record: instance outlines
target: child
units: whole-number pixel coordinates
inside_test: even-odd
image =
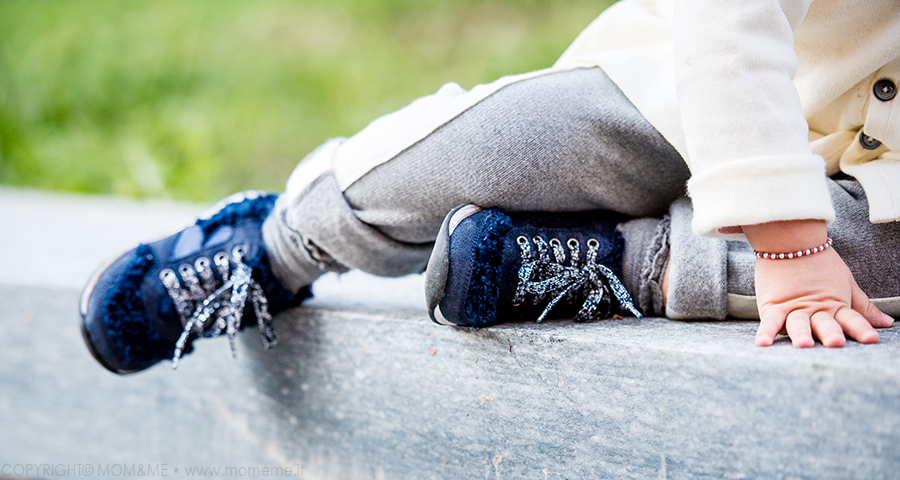
[[[266,342],[272,343],[271,313],[297,304],[308,295],[308,286],[323,273],[358,268],[377,275],[398,276],[425,270],[429,312],[439,322],[481,326],[509,320],[540,320],[550,312],[588,319],[607,317],[614,307],[674,318],[760,317],[756,345],[770,346],[779,332],[787,332],[795,347],[842,346],[847,336],[865,344],[879,341],[874,327],[889,327],[894,321],[871,303],[870,297],[893,316],[900,312],[900,189],[900,100],[895,100],[900,74],[900,5],[894,0],[875,0],[862,4],[845,0],[748,0],[740,3],[711,0],[622,0],[594,21],[551,69],[508,77],[465,91],[453,84],[375,121],[352,138],[327,141],[298,165],[281,196],[247,194],[231,199],[193,227],[123,255],[91,281],[82,300],[83,332],[94,356],[110,370],[125,374],[186,353],[195,337],[227,333],[232,338],[241,326],[256,323]]]

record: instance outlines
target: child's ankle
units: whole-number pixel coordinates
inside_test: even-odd
[[[625,241],[625,247],[623,255],[623,282],[642,313],[649,316],[663,315],[665,311],[665,302],[666,286],[662,285],[666,271],[669,255],[669,241],[670,221],[668,216],[661,219],[655,218],[641,218],[622,223],[618,227]]]
[[[662,303],[662,307],[664,311],[667,301],[667,295],[669,283],[669,266],[667,262],[665,269],[660,286],[661,287]]]

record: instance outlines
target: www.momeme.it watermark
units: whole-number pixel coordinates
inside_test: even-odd
[[[22,464],[0,464],[0,477],[9,478],[21,477],[26,478],[40,477],[44,478],[63,477],[130,477],[134,478],[175,476],[180,477],[254,478],[267,477],[303,477],[303,466],[287,467],[219,467],[177,466],[166,464],[60,464],[45,463],[40,464],[26,463]]]

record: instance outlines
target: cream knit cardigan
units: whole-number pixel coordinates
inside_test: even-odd
[[[693,228],[700,235],[740,237],[738,226],[779,220],[835,218],[824,176],[842,171],[860,180],[869,201],[871,222],[900,220],[900,97],[885,101],[874,96],[873,85],[884,78],[900,88],[900,0],[624,0],[610,7],[578,37],[557,63],[556,68],[599,65],[650,122],[669,140],[688,162],[693,175],[687,186],[695,208]],[[864,149],[859,138],[863,133],[882,142],[876,149]]]

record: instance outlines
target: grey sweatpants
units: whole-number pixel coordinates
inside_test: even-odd
[[[652,127],[599,68],[552,69],[509,77],[466,91],[451,84],[397,112],[378,119],[352,138],[331,140],[305,158],[292,175],[273,215],[264,224],[263,233],[277,276],[291,289],[308,285],[323,273],[357,268],[377,275],[396,276],[423,271],[443,218],[454,207],[467,203],[516,211],[577,211],[603,209],[630,215],[636,219],[620,226],[626,241],[623,281],[646,314],[666,314],[673,318],[723,318],[728,314],[753,317],[753,253],[747,243],[695,237],[690,231],[691,207],[684,195],[690,172],[677,151]],[[838,216],[829,233],[862,287],[888,314],[900,314],[900,274],[900,223],[873,225],[868,223],[865,197],[856,181],[830,181]],[[667,306],[663,312],[659,284],[666,265],[671,269]]]

